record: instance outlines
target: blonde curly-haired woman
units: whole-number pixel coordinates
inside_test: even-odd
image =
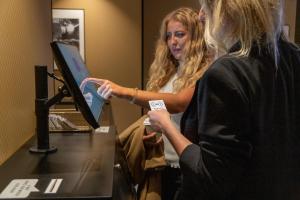
[[[197,11],[186,7],[175,10],[170,13],[163,19],[160,30],[160,36],[156,45],[155,57],[150,67],[149,74],[149,78],[146,91],[135,88],[128,88],[117,84],[109,80],[93,78],[87,78],[81,83],[82,87],[88,82],[94,82],[100,85],[98,92],[102,97],[109,98],[113,96],[127,100],[134,104],[139,105],[145,108],[149,108],[148,100],[163,99],[168,109],[171,113],[176,113],[184,111],[189,101],[194,90],[195,83],[202,75],[208,67],[212,57],[212,52],[209,53],[207,46],[204,40],[204,22],[199,20]],[[168,89],[162,89],[166,86]]]
[[[207,69],[213,57],[211,52],[208,49],[204,40],[204,22],[199,19],[197,11],[184,7],[171,12],[163,19],[160,30],[160,36],[157,42],[156,47],[155,57],[149,71],[149,78],[146,91],[142,90],[124,87],[112,82],[108,80],[92,78],[88,78],[82,82],[82,86],[88,82],[93,82],[100,85],[98,92],[104,98],[116,97],[125,99],[135,104],[149,109],[149,100],[155,100],[162,99],[165,103],[168,111],[172,113],[171,119],[179,130],[182,113],[190,101],[195,88],[195,83],[204,73]],[[167,162],[167,167],[163,170],[162,183],[162,199],[165,200],[173,199],[175,192],[180,185],[180,173],[178,156],[167,138],[163,135],[165,161]],[[144,140],[149,140],[155,136],[155,132],[144,137]]]

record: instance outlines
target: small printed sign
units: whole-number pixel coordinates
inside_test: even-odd
[[[2,192],[0,195],[0,199],[22,198],[27,198],[30,194],[32,192],[39,192],[39,191],[35,186],[38,181],[38,179],[15,179],[11,181]]]
[[[107,126],[100,126],[99,128],[95,129],[95,133],[109,133],[109,128],[111,127]]]
[[[52,179],[49,184],[44,193],[56,193],[59,188],[59,187],[61,184],[63,180],[64,179]]]

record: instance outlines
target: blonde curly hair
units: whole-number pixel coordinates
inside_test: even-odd
[[[157,42],[156,47],[155,58],[150,67],[149,74],[149,80],[147,84],[147,90],[157,92],[166,84],[176,72],[178,76],[173,83],[174,92],[176,93],[185,88],[194,86],[196,81],[199,79],[206,70],[212,57],[208,51],[204,39],[204,25],[199,21],[198,12],[190,8],[182,7],[170,13],[163,19],[160,30],[160,37]],[[179,22],[186,28],[190,39],[186,44],[184,51],[184,58],[179,71],[177,73],[177,69],[179,65],[178,61],[174,58],[169,49],[167,43],[167,29],[168,23],[172,20]]]

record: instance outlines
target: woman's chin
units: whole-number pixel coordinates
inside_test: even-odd
[[[181,61],[181,54],[175,54],[173,55],[175,59],[179,61],[180,59]]]

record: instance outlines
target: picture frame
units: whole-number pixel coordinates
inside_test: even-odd
[[[61,41],[66,43],[71,44],[77,47],[83,60],[85,61],[85,46],[84,15],[84,10],[82,9],[72,9],[54,8],[56,9],[52,9],[52,33],[53,41]],[[54,69],[58,69],[57,68],[54,62]]]

